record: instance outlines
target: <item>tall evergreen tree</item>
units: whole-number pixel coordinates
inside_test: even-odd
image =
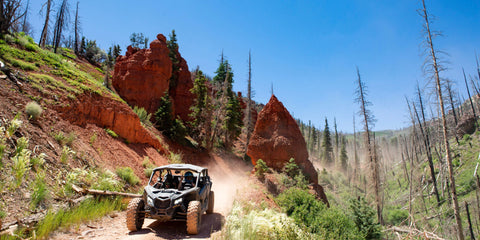
[[[323,140],[322,144],[323,150],[323,157],[325,164],[330,165],[333,163],[333,150],[328,122],[327,118],[325,118],[325,126],[323,136]]]
[[[171,34],[169,36],[170,39],[167,42],[167,46],[169,50],[169,57],[172,62],[172,72],[171,77],[169,82],[169,86],[170,90],[171,90],[176,87],[178,80],[178,76],[180,68],[179,63],[181,62],[180,61],[177,55],[178,49],[179,48],[176,35],[175,30],[172,30]],[[170,92],[171,95],[175,93],[171,92]]]
[[[201,144],[203,143],[207,146],[209,146],[208,140],[211,133],[212,107],[212,103],[208,91],[207,85],[207,80],[203,72],[197,69],[194,74],[195,78],[193,88],[190,90],[196,97],[193,104],[190,109],[192,111],[190,115],[192,120],[190,124],[192,128],[192,136],[195,140]]]
[[[232,91],[233,79],[233,73],[229,64],[228,61],[223,59],[223,53],[222,55],[222,60],[216,72],[216,75],[213,79],[214,87],[216,93],[215,98],[217,105],[216,116],[215,116],[213,133],[212,137],[221,130],[223,137],[223,142],[228,149],[233,142],[239,135],[243,124],[240,104],[237,95]]]

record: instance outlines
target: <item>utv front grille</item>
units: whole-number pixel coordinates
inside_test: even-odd
[[[169,199],[163,200],[159,199],[155,199],[155,200],[154,204],[157,209],[165,209],[170,207],[170,201]]]

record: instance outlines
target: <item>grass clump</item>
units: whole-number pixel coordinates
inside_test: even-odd
[[[140,181],[140,179],[138,178],[130,167],[119,167],[121,168],[117,168],[116,172],[119,177],[123,180],[129,184],[133,186],[138,184]]]
[[[32,152],[27,149],[23,149],[22,151],[18,153],[11,159],[13,164],[11,166],[15,181],[14,182],[14,189],[18,188],[22,183],[26,172],[30,170],[30,159],[31,153]]]
[[[68,228],[81,223],[96,219],[116,210],[123,210],[127,207],[122,202],[120,197],[115,199],[88,199],[82,202],[79,206],[69,210],[61,210],[54,212],[50,210],[42,221],[37,226],[35,230],[35,234],[38,239],[47,239],[52,232],[59,228]]]
[[[33,168],[37,170],[40,168],[42,168],[45,162],[46,155],[45,153],[41,153],[37,156],[35,156],[30,159],[30,163]]]
[[[93,145],[97,139],[97,134],[95,131],[92,136],[91,136],[89,140],[91,146],[92,145]]]
[[[171,164],[182,164],[183,162],[183,157],[181,153],[178,153],[170,152],[169,157],[168,157],[170,161]]]
[[[25,107],[25,111],[29,119],[36,120],[41,114],[43,110],[41,106],[36,102],[29,102]]]
[[[36,209],[39,205],[45,201],[48,196],[48,190],[47,186],[45,182],[45,172],[41,171],[36,174],[36,178],[33,184],[33,191],[30,203],[30,207],[32,210]]]
[[[225,239],[314,239],[313,235],[303,230],[297,225],[295,224],[294,220],[286,216],[285,214],[277,212],[271,209],[257,210],[249,210],[241,206],[237,203],[235,203],[230,214],[226,219],[224,230],[222,230],[222,237]]]
[[[66,138],[63,132],[60,131],[56,133],[52,133],[52,134],[54,138],[59,144],[63,146]]]
[[[69,158],[75,154],[75,150],[74,152],[70,147],[66,146],[63,146],[63,147],[60,160],[61,160],[61,162],[65,164],[67,163]]]
[[[20,128],[23,123],[23,121],[19,120],[20,114],[19,112],[10,122],[10,123],[7,128],[6,133],[6,137],[9,138],[14,135],[16,131]]]
[[[74,194],[74,189],[73,191],[72,185],[76,185],[85,188],[90,188],[99,190],[118,191],[122,190],[122,186],[117,178],[116,180],[115,174],[108,170],[104,171],[98,171],[94,169],[85,169],[75,168],[68,173],[66,179],[66,183],[61,192],[58,193],[59,196],[70,196]]]
[[[104,130],[108,133],[108,134],[114,138],[118,138],[118,135],[112,130],[107,128],[107,129]]]
[[[145,176],[148,178],[150,177],[152,173],[154,168],[155,168],[155,165],[151,163],[149,157],[147,156],[145,156],[142,162],[142,166],[145,168],[144,171]]]
[[[143,125],[150,127],[152,126],[152,123],[150,121],[152,114],[147,112],[143,107],[141,108],[140,108],[137,106],[136,105],[133,109],[134,112],[136,113],[140,120]]]

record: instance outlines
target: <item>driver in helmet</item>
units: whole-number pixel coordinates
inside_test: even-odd
[[[193,173],[189,171],[187,171],[184,176],[185,178],[184,188],[190,188],[194,187],[193,177]]]

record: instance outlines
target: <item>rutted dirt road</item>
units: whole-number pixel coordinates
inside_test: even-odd
[[[185,222],[161,222],[154,220],[146,219],[141,231],[135,232],[129,232],[125,224],[126,212],[117,212],[96,221],[85,224],[55,233],[51,237],[56,240],[65,239],[95,239],[102,240],[119,239],[123,240],[140,239],[208,239],[220,231],[225,218],[230,211],[237,192],[248,180],[249,172],[251,168],[241,160],[237,159],[231,159],[226,156],[213,155],[205,166],[209,168],[209,175],[211,176],[215,193],[215,208],[213,214],[204,214],[202,217],[201,230],[198,235],[187,235]]]

